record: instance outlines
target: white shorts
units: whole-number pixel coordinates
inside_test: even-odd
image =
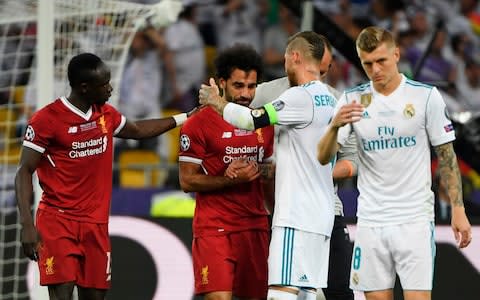
[[[273,227],[272,232],[272,236],[269,249],[268,268],[268,285],[274,285],[295,286],[299,287],[318,288],[327,287],[330,242],[330,238],[324,235],[308,232],[286,227]]]
[[[352,258],[350,281],[350,286],[353,290],[364,291],[372,291],[390,289],[394,287],[396,277],[398,273],[403,290],[431,290],[433,282],[434,263],[435,253],[434,226],[432,222],[423,222],[380,227],[374,227],[358,226],[356,234]]]

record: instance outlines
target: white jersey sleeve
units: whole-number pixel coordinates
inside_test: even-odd
[[[273,101],[272,105],[275,110],[276,116],[271,116],[270,120],[274,120],[274,124],[285,125],[297,125],[304,126],[312,122],[313,118],[313,114],[314,104],[308,91],[303,87],[292,87],[280,95],[277,100]]]
[[[451,121],[449,118],[447,108],[445,103],[442,97],[437,88],[433,88],[427,103],[426,114],[426,127],[430,141],[433,147],[450,142],[455,140],[455,134],[453,126]]]

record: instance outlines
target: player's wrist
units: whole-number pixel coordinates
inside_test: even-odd
[[[182,114],[177,114],[173,116],[174,121],[175,119],[176,125],[177,126],[181,126],[187,119],[188,118],[187,113],[180,113]]]
[[[34,223],[33,220],[31,221],[21,221],[20,224],[22,227],[23,228],[29,228],[34,227]]]

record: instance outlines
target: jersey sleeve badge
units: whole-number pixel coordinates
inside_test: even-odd
[[[187,151],[190,147],[190,139],[187,134],[182,134],[180,138],[180,147],[182,151]]]

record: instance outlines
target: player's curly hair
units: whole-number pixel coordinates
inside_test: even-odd
[[[255,70],[257,73],[257,78],[258,82],[262,77],[263,73],[263,64],[261,56],[259,55],[253,47],[247,44],[242,44],[238,43],[220,52],[213,62],[216,68],[216,77],[219,78],[226,79],[230,78],[232,72],[237,69],[247,72]]]

